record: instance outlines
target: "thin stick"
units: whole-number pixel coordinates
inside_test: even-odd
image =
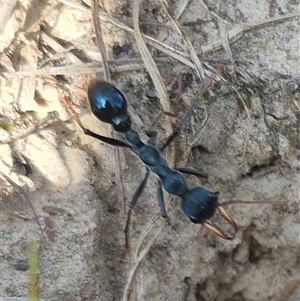
[[[160,224],[157,230],[152,238],[145,247],[140,253],[135,262],[131,268],[123,294],[122,301],[127,301],[128,299],[128,291],[133,278],[135,274],[136,270],[138,266],[142,260],[146,255],[150,249],[157,237],[160,233],[164,224],[162,220],[160,218]]]
[[[99,50],[101,54],[103,67],[104,67],[104,80],[111,83],[111,78],[107,59],[105,46],[102,33],[101,22],[100,22],[98,9],[99,5],[99,0],[92,0],[92,14],[93,22],[97,40]],[[118,148],[114,146],[114,156],[116,168],[116,175],[118,184],[118,188],[119,202],[121,207],[121,211],[124,218],[126,214],[126,205],[124,189],[123,180],[123,176],[121,168],[120,157],[120,152]],[[112,130],[113,138],[117,138],[116,132]]]
[[[167,1],[166,0],[162,0],[160,1],[166,13],[173,24],[173,25],[175,29],[182,38],[189,54],[196,67],[197,74],[200,80],[204,82],[205,76],[204,70],[195,50],[192,43],[188,37],[181,28],[181,27],[178,21],[173,17],[169,11],[169,5]]]
[[[104,67],[104,77],[105,81],[110,82],[111,82],[111,80],[109,68],[106,53],[105,47],[103,39],[101,24],[98,15],[99,17],[98,9],[99,5],[99,1],[97,0],[93,0],[92,3],[92,16],[97,43],[101,54],[103,67]]]
[[[20,139],[23,139],[35,132],[39,129],[39,128],[44,126],[58,117],[58,113],[55,111],[51,112],[49,112],[46,117],[41,120],[35,124],[29,127],[24,131],[20,133],[18,133],[11,135],[8,139],[0,141],[0,144],[9,144],[14,142]]]
[[[226,206],[234,204],[260,204],[277,205],[285,205],[289,203],[288,201],[258,201],[260,200],[252,201],[234,200],[229,200],[231,201],[227,201],[221,204],[222,206]]]
[[[139,50],[145,65],[150,75],[156,89],[162,107],[164,111],[171,112],[170,102],[169,98],[164,82],[157,66],[154,60],[143,39],[139,26],[139,10],[140,0],[134,0],[133,11],[134,33]],[[167,126],[167,130],[170,134],[173,131],[171,126],[172,122],[171,118],[167,118],[168,121],[166,125]]]
[[[99,5],[99,0],[92,0],[92,17],[98,45],[102,57],[102,61],[104,69],[104,77],[105,81],[111,83],[111,78],[107,59],[106,52],[99,15],[98,9]],[[123,173],[121,168],[121,164],[120,151],[118,147],[114,147],[114,156],[116,168],[116,174],[118,185],[118,190],[119,202],[121,209],[122,214],[124,219],[126,214],[126,204],[123,180]],[[128,232],[124,235],[126,235],[126,243],[130,251],[130,236]],[[117,134],[113,129],[112,132],[113,138],[117,139]],[[134,293],[136,288],[134,284],[133,287]],[[130,257],[130,265],[132,264]],[[135,285],[135,277],[133,282]]]

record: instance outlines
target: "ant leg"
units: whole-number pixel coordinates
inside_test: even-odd
[[[200,171],[195,170],[190,168],[185,167],[183,168],[173,168],[176,170],[182,173],[193,175],[194,175],[198,177],[208,178],[208,175]]]
[[[85,128],[82,124],[80,120],[76,118],[76,120],[78,124],[81,128],[83,130],[84,134],[90,136],[99,140],[107,144],[118,147],[123,147],[130,148],[132,147],[128,144],[122,141],[115,139],[99,135]]]
[[[122,141],[115,139],[99,135],[87,129],[85,129],[84,132],[84,134],[95,138],[107,144],[118,147],[123,147],[130,148],[132,147],[128,144]]]
[[[213,232],[224,239],[229,240],[233,239],[235,237],[233,236],[228,235],[217,227],[206,221],[203,224],[206,228]],[[223,207],[219,205],[217,208],[224,219],[228,221],[233,227],[235,231],[235,233],[237,232],[238,228],[235,222],[228,214]]]
[[[158,191],[157,189],[158,196],[158,200],[161,213],[162,217],[166,219],[168,223],[170,223],[170,219],[166,212],[164,198],[162,186],[162,184],[160,180],[158,183]]]
[[[161,151],[162,151],[178,136],[181,131],[185,126],[186,123],[193,113],[196,105],[195,101],[193,101],[191,105],[185,112],[180,119],[177,120],[176,125],[175,123],[175,128],[173,132],[168,138],[164,144],[158,149]],[[178,121],[179,120],[179,123]]]
[[[124,232],[125,233],[125,237],[126,243],[125,241],[125,246],[128,251],[129,248],[129,239],[128,235],[129,231],[129,227],[131,218],[131,213],[134,209],[136,205],[138,200],[142,193],[145,188],[150,172],[148,168],[146,174],[146,175],[135,193],[131,202],[129,206],[129,208],[127,216],[126,224]]]

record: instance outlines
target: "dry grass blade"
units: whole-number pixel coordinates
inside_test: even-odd
[[[46,125],[50,122],[54,120],[58,117],[58,113],[55,111],[47,113],[47,116],[40,121],[33,125],[29,127],[24,131],[23,132],[14,134],[6,140],[2,140],[0,143],[0,145],[3,144],[9,144],[14,142],[20,139],[23,139],[28,136],[37,131],[37,129]]]
[[[56,67],[48,67],[39,69],[19,71],[13,72],[3,72],[2,75],[6,78],[16,78],[33,77],[47,75],[68,75],[68,74],[72,75],[85,73],[86,74],[98,72],[104,74],[104,68],[101,63],[93,62],[92,63],[76,64],[68,66]],[[112,72],[118,73],[134,71],[141,70],[145,68],[141,59],[130,59],[123,61],[124,60],[119,60],[115,62],[109,62],[109,67]],[[168,64],[174,63],[174,61],[167,57],[162,57],[158,58],[154,58],[157,65]],[[195,69],[194,64],[188,60],[184,59],[184,61],[180,61],[191,68]],[[60,57],[64,53],[60,53],[57,57]],[[50,60],[54,58],[56,57],[52,57]]]
[[[145,65],[150,75],[158,94],[162,107],[164,111],[171,112],[170,102],[166,88],[157,66],[149,51],[146,46],[145,42],[143,40],[139,27],[139,8],[140,0],[135,0],[133,8],[133,16],[134,28],[135,38],[141,55]],[[172,132],[171,121],[167,125],[167,130],[170,134]]]
[[[204,81],[205,77],[205,75],[204,70],[195,50],[190,40],[181,29],[181,27],[178,21],[174,18],[173,18],[168,10],[169,6],[166,0],[161,0],[161,3],[166,13],[172,22],[177,32],[181,35],[184,42],[190,55],[190,56],[196,67],[197,74],[201,81]]]
[[[250,204],[248,205],[258,204],[263,205],[261,204],[274,205],[287,205],[288,203],[288,201],[258,201],[260,200],[255,201],[251,201],[235,200],[229,200],[231,201],[227,201],[221,204],[222,206],[226,206],[236,204]]]
[[[106,82],[111,82],[109,67],[107,59],[105,46],[103,38],[101,24],[98,11],[99,5],[99,0],[92,0],[92,14],[93,22],[97,40],[98,47],[100,51],[102,59],[102,63],[104,68],[104,78]],[[114,146],[114,157],[116,168],[116,174],[118,185],[118,191],[119,201],[123,218],[125,218],[126,210],[126,204],[125,197],[123,180],[123,176],[120,159],[120,152],[118,148]],[[112,134],[113,138],[117,138],[116,132],[112,129]]]
[[[209,10],[209,9],[203,0],[199,0],[200,4],[205,8],[207,12],[211,15],[217,20],[219,29],[220,29],[220,39],[225,51],[230,59],[231,63],[234,65],[235,65],[229,42],[228,37],[228,33],[226,27],[226,22],[220,18],[217,14]]]
[[[190,1],[191,0],[185,0],[185,2],[181,3],[181,7],[180,7],[176,10],[174,14],[176,19],[178,19],[176,20],[180,19],[181,16],[187,7]]]
[[[219,18],[218,19],[218,26],[220,30],[220,36],[222,44],[226,53],[230,60],[231,64],[233,64],[235,67],[235,61],[234,61],[231,49],[229,42],[228,35],[228,31],[227,31],[225,23]]]
[[[36,70],[28,70],[12,72],[2,72],[3,77],[8,78],[14,78],[33,77],[47,75],[72,75],[85,73],[86,74],[98,72],[104,74],[104,68],[101,63],[96,62],[88,63],[73,64],[69,66],[55,67],[47,67]],[[125,59],[127,60],[109,61],[109,67],[111,71],[117,73],[133,71],[141,70],[145,68],[141,59]],[[170,64],[174,61],[167,57],[161,57],[155,59],[157,65],[166,64],[166,63]],[[52,57],[49,61],[60,57],[65,53],[60,53],[59,55]],[[189,67],[193,68],[192,65]]]
[[[70,47],[66,49],[66,48],[61,45],[61,44],[48,34],[44,32],[41,32],[40,37],[41,42],[46,44],[52,48],[55,52],[57,54],[55,54],[48,58],[42,61],[39,65],[39,69],[40,69],[47,64],[52,61],[54,61],[61,58],[67,58],[72,64],[76,65],[81,63],[81,60],[75,56],[72,52],[72,50],[76,48],[73,46]]]
[[[139,253],[139,255],[131,268],[124,291],[122,299],[122,301],[127,301],[128,299],[128,292],[132,279],[133,278],[137,268],[140,263],[145,256],[148,252],[153,244],[157,237],[160,233],[164,225],[164,223],[161,218],[159,221],[160,223],[158,227],[154,233],[153,232],[153,236],[151,239],[147,244],[143,250]]]
[[[208,110],[206,106],[205,108],[205,117],[199,128],[199,132],[192,137],[190,145],[192,146],[190,147],[192,147],[197,144],[198,140],[200,139],[201,135],[205,128],[205,127],[208,123],[209,119],[211,115],[211,112],[208,112]]]
[[[300,14],[298,13],[290,13],[292,14],[287,14],[282,16],[266,19],[264,19],[260,22],[255,23],[251,24],[244,24],[238,25],[228,32],[228,39],[230,43],[236,42],[238,40],[243,37],[244,34],[250,31],[270,26],[274,26],[274,24],[279,23],[285,22],[292,19],[299,18]],[[223,44],[221,40],[219,40],[214,43],[203,47],[203,53],[205,53],[209,52],[213,50],[218,50],[222,48]]]
[[[103,39],[101,24],[101,23],[98,17],[99,13],[98,14],[99,1],[97,0],[93,0],[92,3],[92,17],[97,41],[98,47],[100,51],[102,59],[102,63],[104,68],[104,77],[105,81],[110,82],[111,82],[109,68],[107,60],[105,47]]]

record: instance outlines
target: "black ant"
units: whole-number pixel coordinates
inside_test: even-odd
[[[127,112],[127,101],[124,95],[116,88],[108,82],[99,80],[94,80],[90,82],[88,89],[88,97],[93,114],[103,122],[111,124],[115,130],[125,134],[128,144],[119,140],[99,135],[87,129],[78,121],[79,124],[85,134],[100,140],[105,143],[118,147],[130,148],[132,152],[136,154],[147,167],[146,175],[134,195],[129,207],[125,230],[126,238],[128,233],[131,215],[131,212],[135,207],[140,196],[145,188],[150,171],[154,172],[159,177],[158,186],[158,198],[161,214],[165,218],[169,220],[165,207],[162,186],[169,193],[182,198],[182,212],[194,223],[201,224],[224,239],[229,240],[234,237],[226,234],[221,230],[207,221],[214,215],[216,208],[221,214],[234,228],[237,232],[237,226],[235,222],[218,202],[218,193],[211,192],[200,186],[189,189],[182,173],[194,175],[200,177],[207,178],[207,174],[188,168],[170,168],[167,161],[162,152],[167,145],[172,141],[175,136],[173,133],[162,148],[157,148],[154,139],[150,139],[146,145],[141,141],[138,133],[131,128],[131,120]]]

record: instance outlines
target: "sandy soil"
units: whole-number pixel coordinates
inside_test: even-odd
[[[169,99],[162,99],[143,63],[133,32],[133,1],[103,1],[101,7],[101,21],[113,83],[126,95],[134,128],[138,130],[143,140],[148,141],[147,133],[157,116],[161,116],[153,127],[161,143],[170,134],[177,119],[160,113],[164,110],[173,112],[180,120],[184,120],[184,113],[191,105],[195,108],[180,135],[167,151],[167,157],[171,165],[192,167],[210,174],[207,181],[187,177],[190,186],[201,185],[219,193],[219,202],[232,200],[257,201],[261,204],[236,204],[225,207],[240,227],[234,240],[227,241],[190,222],[180,209],[180,199],[172,198],[165,193],[172,225],[167,225],[159,215],[156,193],[156,176],[152,175],[134,213],[130,230],[131,253],[121,261],[124,243],[125,205],[120,203],[120,186],[113,148],[83,134],[73,117],[74,111],[86,127],[102,135],[111,136],[111,126],[98,121],[90,111],[85,92],[90,78],[103,77],[100,53],[96,43],[89,3],[76,1],[3,1],[1,27],[1,129],[1,172],[19,186],[32,205],[44,231],[42,235],[29,203],[1,176],[0,300],[26,300],[35,288],[32,261],[38,255],[38,284],[40,300],[171,300],[262,301],[299,300],[299,136],[298,127],[300,90],[299,59],[299,2],[290,0],[255,1],[169,1],[169,13],[177,18],[181,31],[181,35],[159,1],[142,1],[139,6],[139,25],[149,49],[159,68]],[[130,151],[120,149],[120,169],[122,173],[125,199],[128,204],[145,173],[145,167]],[[212,222],[227,231],[231,228],[216,214]],[[191,55],[191,44],[199,60],[198,71]],[[204,90],[199,73],[210,86]],[[37,252],[31,251],[37,243]],[[183,37],[191,43],[185,45]]]

